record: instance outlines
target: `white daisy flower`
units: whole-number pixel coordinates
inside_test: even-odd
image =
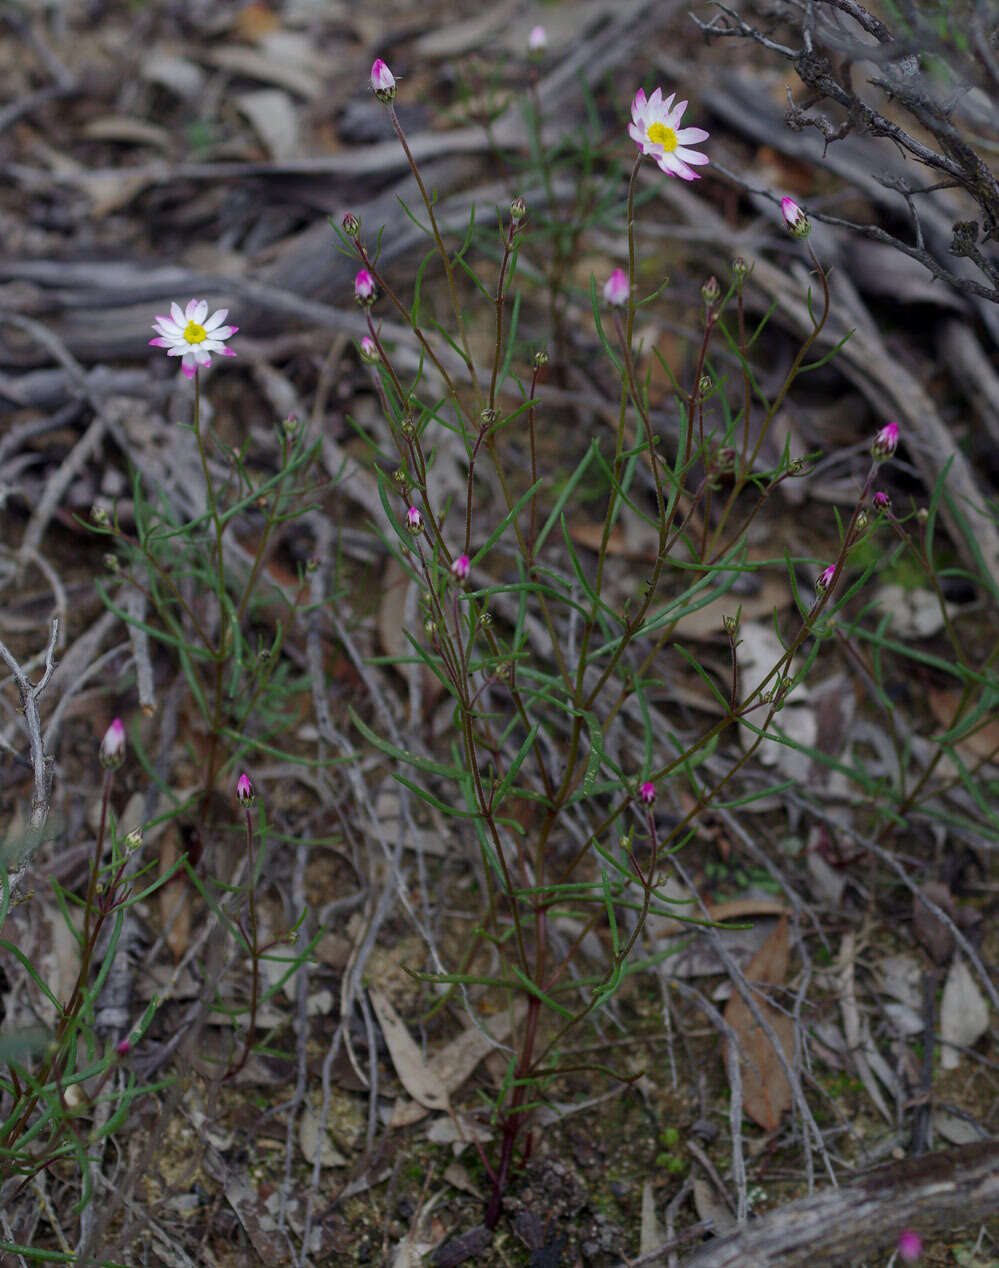
[[[628,129],[629,135],[639,146],[643,154],[652,157],[663,172],[689,181],[700,178],[689,166],[709,163],[707,155],[686,147],[708,139],[709,133],[701,128],[678,128],[688,103],[684,100],[674,105],[675,92],[664,101],[661,88],[656,88],[649,98],[639,88],[632,105],[632,123]]]
[[[210,354],[215,353],[226,356],[236,356],[235,352],[223,343],[235,333],[239,327],[223,325],[228,309],[216,310],[209,318],[207,301],[192,299],[183,311],[177,303],[171,303],[170,316],[158,315],[153,327],[157,332],[157,337],[149,341],[150,345],[165,348],[169,356],[181,356],[181,369],[187,378],[193,378],[199,367],[210,365]]]

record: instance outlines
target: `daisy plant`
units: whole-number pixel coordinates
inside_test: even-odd
[[[460,997],[480,1029],[489,1026],[475,999],[490,990],[522,1006],[513,1012],[512,1054],[491,1115],[500,1139],[494,1156],[484,1156],[492,1184],[484,1224],[496,1227],[513,1167],[532,1148],[531,1112],[548,1080],[571,1070],[610,1070],[567,1058],[569,1038],[584,1020],[606,1006],[632,971],[650,913],[677,916],[663,887],[670,860],[694,832],[699,817],[739,775],[764,737],[773,738],[782,702],[797,684],[795,658],[837,596],[848,553],[866,530],[870,475],[814,603],[803,598],[778,660],[750,693],[739,690],[737,615],[723,623],[734,666],[721,717],[684,742],[657,734],[644,700],[676,631],[677,615],[723,592],[746,563],[746,526],[778,485],[805,469],[784,454],[773,471],[761,470],[762,441],[824,327],[830,302],[825,274],[815,257],[824,302],[774,398],[761,401],[743,300],[751,266],[738,258],[726,286],[711,278],[701,287],[703,326],[688,387],[675,386],[680,435],[666,438],[654,417],[633,333],[640,302],[635,191],[640,166],[650,157],[664,177],[695,181],[708,163],[705,129],[681,126],[688,103],[658,89],[634,95],[627,133],[638,149],[627,186],[627,261],[590,287],[594,324],[619,381],[613,453],[604,458],[596,439],[556,491],[541,459],[535,431],[553,358],[550,348],[525,351],[516,336],[518,263],[531,250],[539,218],[514,187],[498,221],[488,277],[474,265],[471,228],[465,241],[447,242],[395,112],[396,80],[380,59],[372,69],[371,88],[389,115],[417,181],[453,328],[420,320],[420,306],[400,297],[352,214],[334,227],[358,270],[354,290],[368,329],[357,350],[388,424],[392,449],[378,470],[387,533],[421,597],[422,627],[407,631],[411,648],[451,697],[457,738],[450,754],[429,759],[419,751],[422,733],[406,748],[381,735],[356,710],[351,713],[359,732],[398,765],[400,782],[441,815],[457,815],[479,844],[483,902],[478,927],[449,970],[417,973],[437,991],[431,1013]],[[612,535],[622,515],[650,518],[657,534],[635,592],[623,605],[608,592]],[[565,519],[578,486],[599,473],[606,484],[602,523],[592,539],[595,560],[583,563]],[[468,483],[451,505],[437,505],[429,481],[442,428],[460,448]],[[712,376],[709,347],[720,340],[742,373],[741,403],[712,406],[721,389]],[[408,326],[420,351],[420,371],[407,371],[380,335],[382,310]],[[740,721],[758,737],[742,754],[719,761],[719,744]],[[469,339],[476,296],[489,296],[487,338]],[[431,365],[443,386],[438,399],[426,399],[425,367]],[[596,965],[585,962],[584,942],[595,935],[605,954]],[[486,485],[500,491],[492,521],[480,503]],[[433,286],[433,255],[419,268],[421,294]],[[681,802],[671,778],[682,774],[693,791]],[[561,531],[568,568],[550,549]],[[892,436],[880,436],[876,453],[888,456]],[[541,184],[554,191],[551,167],[542,166]],[[545,165],[539,122],[535,150]]]
[[[234,762],[249,738],[246,728],[251,714],[264,712],[281,697],[274,689],[286,669],[279,654],[287,628],[309,590],[304,574],[300,585],[283,599],[289,612],[273,646],[262,656],[247,643],[247,627],[254,612],[280,525],[307,509],[305,477],[318,449],[295,419],[282,419],[277,425],[280,460],[277,470],[262,478],[251,471],[248,451],[224,448],[202,420],[202,380],[216,357],[233,358],[238,354],[229,342],[237,332],[224,307],[213,311],[203,298],[170,304],[169,315],[157,315],[150,345],[179,360],[184,393],[190,392],[191,424],[201,474],[200,507],[195,494],[192,519],[186,525],[164,517],[158,508],[166,500],[148,501],[140,482],[135,486],[136,530],[132,535],[102,508],[95,508],[93,528],[111,536],[121,553],[108,557],[117,583],[139,591],[160,620],[152,629],[166,646],[177,648],[195,701],[204,718],[208,742],[193,859],[196,863],[214,789],[223,768]],[[234,526],[251,517],[262,521],[241,537],[255,539],[256,551],[248,561],[236,547]],[[107,592],[105,600],[127,615]],[[184,578],[198,579],[193,592]],[[281,727],[279,708],[271,721]]]

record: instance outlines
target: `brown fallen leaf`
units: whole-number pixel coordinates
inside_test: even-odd
[[[978,760],[995,761],[999,752],[999,720],[992,713],[979,721],[975,728],[954,744],[955,751],[968,762]],[[931,711],[939,726],[949,729],[953,724],[961,697],[961,692],[937,689],[930,687],[927,696]]]
[[[180,961],[190,945],[191,922],[191,890],[181,869],[178,878],[174,878],[157,891],[160,919],[164,930],[165,940],[176,963]],[[171,823],[160,839],[160,876],[168,873],[185,852],[179,838],[179,831],[175,823]]]
[[[724,1018],[738,1037],[744,1113],[768,1132],[777,1130],[782,1115],[791,1105],[792,1097],[790,1084],[770,1040],[758,1024],[741,996],[734,992],[726,1006]],[[789,960],[789,936],[787,919],[782,917],[771,935],[745,968],[745,976],[751,985],[776,986],[785,982]],[[769,1003],[761,990],[754,990],[753,994],[760,1013],[772,1027],[788,1060],[792,1058],[794,1041],[792,1020]]]
[[[370,986],[369,996],[397,1074],[406,1091],[418,1102],[429,1109],[449,1111],[448,1092],[439,1077],[428,1067],[422,1053],[389,999],[375,987]]]
[[[949,961],[954,949],[955,940],[951,928],[946,924],[920,900],[919,896],[913,893],[913,927],[918,941],[923,945],[937,965],[943,965]],[[956,917],[955,904],[949,888],[941,882],[929,881],[921,887],[920,893],[952,919]]]

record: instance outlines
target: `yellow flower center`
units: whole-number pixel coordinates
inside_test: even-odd
[[[198,324],[193,321],[189,321],[184,331],[183,337],[188,343],[197,344],[205,340],[208,336],[207,332],[204,327]]]
[[[659,122],[655,122],[648,129],[647,134],[651,142],[661,144],[664,150],[668,153],[677,149],[679,143],[675,130]]]

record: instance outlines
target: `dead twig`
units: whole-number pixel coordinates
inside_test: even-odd
[[[26,850],[9,880],[12,889],[16,889],[22,879],[48,817],[50,805],[52,777],[52,758],[46,754],[42,736],[37,702],[51,681],[55,666],[53,657],[60,626],[57,618],[52,619],[49,640],[44,655],[44,669],[39,681],[33,684],[17,660],[1,640],[0,657],[6,664],[19,691],[29,742],[29,750],[34,780],[34,792],[29,823],[31,833]]]

